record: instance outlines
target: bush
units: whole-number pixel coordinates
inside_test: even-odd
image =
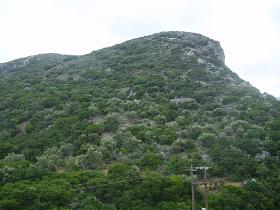
[[[208,147],[210,147],[217,142],[217,136],[215,134],[209,133],[204,133],[200,135],[198,139],[199,142],[202,146],[210,148]]]
[[[172,144],[172,149],[174,153],[180,152],[184,152],[186,151],[190,152],[191,151],[195,148],[195,143],[194,145],[193,141],[184,139],[176,139]]]

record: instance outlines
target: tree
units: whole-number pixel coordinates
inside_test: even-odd
[[[82,167],[86,169],[94,169],[103,164],[103,156],[101,152],[96,150],[95,148],[91,147],[89,147],[86,153],[87,154],[83,154],[77,157],[77,164]]]
[[[40,157],[37,157],[37,163],[36,161],[35,165],[39,170],[46,172],[45,173],[53,172],[56,171],[56,167],[55,163],[51,160],[44,156]]]
[[[4,156],[4,161],[13,162],[15,162],[25,160],[25,156],[22,154],[16,154],[12,152],[13,153],[9,153],[5,158]]]
[[[176,139],[172,144],[172,149],[174,152],[175,153],[179,152],[183,152],[187,151],[188,152],[192,151],[195,147],[195,143],[194,145],[193,141],[184,139]]]
[[[130,131],[122,132],[123,131],[119,132],[114,136],[115,141],[116,139],[117,147],[118,147],[122,150],[121,151],[125,153],[125,154],[137,151],[139,150],[139,147],[142,142],[135,137]]]
[[[151,152],[146,152],[140,160],[140,165],[145,168],[151,169],[155,169],[163,162],[163,158],[159,154]]]
[[[203,133],[199,136],[198,141],[202,146],[209,148],[210,147],[217,142],[217,136],[215,134],[209,133]]]
[[[117,130],[119,126],[119,122],[116,115],[108,115],[103,123],[104,130],[108,132],[112,131],[116,131]]]

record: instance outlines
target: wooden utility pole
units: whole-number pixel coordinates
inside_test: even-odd
[[[195,186],[196,184],[200,185],[204,185],[204,189],[205,205],[205,209],[208,210],[208,189],[207,174],[207,170],[211,168],[209,167],[204,166],[202,167],[193,167],[193,164],[191,164],[190,171],[191,181],[192,199],[192,210],[195,210]],[[198,170],[203,170],[204,174],[203,178],[203,182],[199,183],[195,183],[194,180],[194,174],[193,172]]]
[[[208,193],[207,178],[207,171],[209,168],[205,166],[204,167],[203,171],[204,169],[204,179],[205,193],[205,206],[206,210],[208,210]]]
[[[195,210],[195,199],[194,184],[194,177],[193,173],[194,169],[193,168],[193,164],[191,164],[190,172],[191,178],[191,183],[192,197],[192,210]]]

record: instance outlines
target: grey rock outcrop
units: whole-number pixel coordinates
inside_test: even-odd
[[[193,54],[200,57],[206,57],[210,58],[211,56],[213,59],[213,56],[220,61],[225,62],[225,55],[223,50],[219,42],[202,35],[197,33],[187,32],[173,31],[169,31],[171,32],[162,32],[155,34],[154,34],[150,36],[157,37],[166,37],[169,42],[172,42],[173,45],[175,41],[176,42],[181,45],[185,48],[189,50],[189,54]]]

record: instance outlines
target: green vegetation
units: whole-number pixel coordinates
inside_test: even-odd
[[[228,69],[217,53],[223,54],[218,43],[201,35],[179,32],[165,32],[129,41],[82,56],[70,56],[54,54],[41,55],[19,59],[0,66],[0,209],[108,209],[134,210],[138,209],[159,210],[175,209],[179,210],[190,209],[191,203],[190,180],[187,169],[191,163],[197,166],[206,165],[211,167],[210,173],[212,178],[217,178],[244,183],[240,186],[225,186],[209,194],[209,207],[213,210],[226,209],[230,210],[273,209],[280,209],[280,199],[278,195],[280,191],[280,102],[268,94],[263,94]],[[197,208],[203,206],[203,194],[198,190],[196,194]]]

